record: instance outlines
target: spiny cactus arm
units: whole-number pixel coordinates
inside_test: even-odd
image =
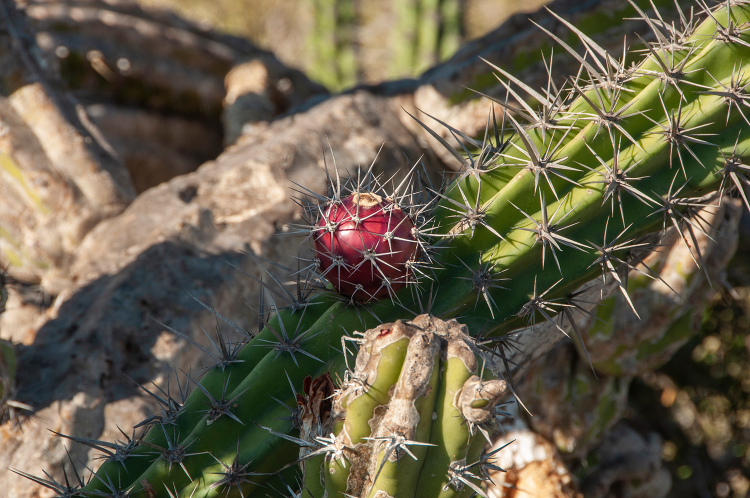
[[[188,476],[193,474],[192,469],[202,469],[202,479],[198,480],[201,492],[208,488],[206,496],[218,496],[222,489],[214,484],[222,479],[221,464],[216,463],[217,458],[226,464],[236,459],[242,462],[255,461],[262,462],[269,449],[267,444],[256,444],[269,438],[266,427],[280,433],[289,433],[292,428],[289,417],[283,417],[286,407],[270,412],[265,404],[257,402],[259,386],[268,386],[263,391],[268,396],[288,401],[288,388],[275,377],[269,377],[267,372],[281,368],[295,384],[311,372],[320,372],[330,369],[340,371],[345,365],[337,345],[345,328],[356,322],[364,327],[376,325],[380,319],[344,301],[340,301],[327,310],[309,330],[321,331],[314,339],[300,345],[300,349],[293,355],[290,350],[277,355],[275,351],[270,351],[226,398],[234,400],[232,412],[234,417],[221,416],[210,425],[206,425],[207,414],[195,427],[192,434],[182,437],[181,441],[190,442],[190,456],[186,457],[184,464],[187,472],[175,472],[160,458],[138,477],[138,482],[170,482],[186,496],[193,492],[194,485]],[[236,456],[233,448],[237,446],[236,431],[242,435],[239,441],[240,453]],[[255,425],[246,424],[242,427],[233,417],[246,421],[252,421]],[[390,370],[383,369],[390,375]]]
[[[413,334],[410,338],[409,345],[398,380],[394,386],[386,411],[379,422],[378,430],[373,432],[371,439],[375,441],[374,450],[377,456],[372,460],[375,464],[373,482],[367,496],[373,498],[384,492],[391,496],[413,497],[417,487],[419,474],[427,451],[428,440],[431,428],[434,402],[437,392],[436,388],[439,374],[441,341],[431,333],[414,332],[414,330],[395,326],[392,333],[397,333],[401,330],[408,330]]]
[[[629,196],[622,199],[623,210],[634,220],[638,220],[643,234],[664,224],[666,214],[668,223],[672,225],[672,220],[664,210],[676,210],[681,206],[669,204],[678,202],[674,197],[679,190],[688,191],[697,196],[710,192],[715,186],[719,174],[725,166],[727,157],[750,150],[750,133],[745,125],[737,123],[712,140],[727,144],[719,149],[712,145],[699,145],[692,148],[697,160],[691,160],[690,177],[683,179],[683,173],[676,169],[663,168],[649,173],[637,168],[652,161],[644,156],[642,160],[636,159],[633,168],[639,171],[636,176],[649,175],[655,189],[648,194],[661,205],[651,205]],[[610,231],[616,233],[624,229],[611,221],[611,213],[601,211],[602,196],[592,196],[586,191],[575,192],[582,194],[563,201],[574,206],[576,221],[581,217],[584,221],[573,228],[567,236],[574,240],[597,244],[602,242],[591,236],[592,232],[605,234],[605,228],[610,224]],[[585,280],[591,273],[593,263],[601,254],[578,254],[574,251],[563,250],[559,254],[562,272],[557,275],[548,275],[548,281],[555,281],[564,275],[566,279],[581,277]],[[489,263],[500,262],[505,265],[513,257],[519,258],[528,256],[519,252],[514,254],[511,244],[500,243],[507,246],[485,255]],[[516,247],[531,246],[535,241],[524,231],[509,234],[508,239],[516,243]],[[517,277],[515,268],[523,266],[517,259],[513,266],[515,271],[507,273],[509,278]],[[547,207],[548,212],[554,212],[563,205],[562,201]],[[657,143],[649,149],[657,153],[661,144]],[[668,153],[662,145],[661,150],[662,161]],[[682,199],[682,207],[687,206],[686,201]],[[527,266],[535,263],[531,259]],[[531,279],[527,276],[527,287]],[[631,231],[631,238],[636,233]]]
[[[299,334],[311,329],[321,316],[329,316],[337,311],[329,304],[335,301],[330,295],[322,294],[309,304],[310,308],[327,307],[328,314],[283,309],[271,318],[265,328],[255,337],[255,347],[244,347],[233,356],[223,358],[200,379],[200,388],[194,388],[185,400],[168,399],[165,404],[171,404],[172,409],[162,415],[162,420],[145,435],[141,444],[129,450],[127,458],[123,461],[119,458],[106,460],[100,467],[102,475],[119,476],[124,482],[151,479],[147,476],[139,478],[151,465],[154,458],[154,447],[167,448],[169,443],[167,433],[158,426],[165,425],[175,434],[187,438],[194,428],[206,426],[210,416],[208,412],[218,402],[235,399],[238,403],[243,400],[251,400],[253,395],[242,396],[248,389],[247,385],[238,389],[239,385],[255,370],[255,380],[260,372],[255,369],[261,364],[266,365],[274,360],[275,351],[268,351],[283,342],[283,331],[293,339]],[[103,491],[104,483],[94,479],[86,489]],[[277,399],[286,399],[288,392],[276,392]],[[265,357],[270,357],[268,361],[262,363]],[[282,333],[282,339],[276,336]]]
[[[269,396],[288,401],[288,386],[277,378],[267,375],[271,371],[284,371],[294,385],[299,385],[308,373],[330,368],[341,370],[343,361],[337,346],[343,331],[342,324],[368,322],[372,323],[376,320],[343,302],[339,302],[327,310],[309,330],[299,332],[290,339],[305,338],[304,333],[313,330],[317,331],[309,340],[287,341],[288,348],[280,351],[274,350],[268,352],[227,398],[236,399],[233,414],[247,425],[243,427],[230,417],[222,417],[209,426],[202,422],[196,425],[194,434],[185,439],[200,438],[193,451],[206,451],[225,462],[234,455],[224,453],[236,445],[236,433],[240,431],[240,461],[246,462],[252,459],[261,462],[263,453],[269,450],[256,442],[268,440],[267,431],[260,426],[269,427],[277,432],[288,433],[292,427],[287,408],[274,403],[259,403],[257,399],[259,386],[268,386],[263,391]],[[150,481],[167,478],[158,468],[156,474],[142,476]],[[210,487],[215,482],[215,478],[204,473],[202,485]],[[200,461],[194,464],[199,470],[204,463]],[[281,341],[270,345],[281,345]]]
[[[691,162],[692,153],[682,154],[680,150],[689,146],[701,150],[700,141],[706,141],[684,130],[704,128],[727,105],[714,95],[698,95],[702,85],[725,74],[736,75],[736,63],[728,64],[727,60],[746,60],[747,46],[713,38],[722,15],[718,14],[704,22],[684,44],[694,43],[696,47],[669,52],[665,49],[653,50],[645,63],[635,70],[636,78],[622,84],[634,87],[632,92],[620,92],[623,104],[618,109],[628,106],[628,113],[614,129],[601,130],[601,123],[590,122],[578,131],[570,129],[553,133],[538,129],[524,130],[515,123],[518,135],[499,162],[499,168],[487,172],[478,180],[469,175],[445,196],[442,203],[449,213],[439,213],[450,236],[463,231],[465,236],[452,238],[449,243],[456,249],[445,253],[445,264],[457,263],[440,277],[456,282],[455,276],[460,275],[464,282],[471,282],[473,275],[460,265],[469,249],[483,251],[490,263],[499,262],[500,254],[506,257],[502,264],[520,272],[521,267],[513,264],[515,257],[536,258],[538,253],[534,239],[541,234],[531,226],[543,221],[536,196],[531,194],[542,189],[551,203],[550,213],[557,209],[552,200],[557,197],[559,205],[567,201],[564,213],[574,210],[577,224],[586,225],[587,217],[600,212],[601,196],[607,194],[600,178],[617,167],[636,175],[652,175],[658,170],[664,171],[665,158],[669,158],[675,171],[675,151],[684,176],[694,182],[706,161]],[[541,158],[541,151],[559,151],[555,156],[565,157],[568,165],[592,164],[601,166],[567,170],[563,179],[551,174],[548,188],[535,169],[541,168],[540,158],[548,162],[554,157]],[[599,93],[588,89],[588,98],[579,97],[561,119],[581,120],[580,113],[597,115],[591,104]],[[465,302],[458,305],[449,293],[443,293],[437,301],[437,313],[453,313],[466,308],[473,297],[470,292]],[[613,156],[614,139],[605,135],[619,131],[625,135],[638,137],[635,144],[626,143],[623,151],[619,144],[614,159],[601,159]],[[496,177],[507,178],[502,169],[528,164],[503,187]],[[734,22],[743,23],[748,11],[735,7]],[[456,224],[449,221],[457,206],[466,214]],[[675,124],[683,128],[680,138],[670,134]],[[653,184],[670,185],[661,177],[655,177]],[[524,220],[524,213],[536,213],[534,221]],[[739,121],[741,113],[733,113],[729,124]],[[504,234],[514,230],[505,240],[498,242],[498,234]],[[676,106],[680,109],[677,116],[665,110]],[[647,228],[636,226],[632,233],[644,232]],[[662,60],[669,55],[670,66],[665,68]],[[686,63],[675,67],[683,55]],[[717,120],[706,132],[718,127]],[[545,284],[551,285],[552,279],[546,278]],[[470,216],[479,221],[471,224]],[[584,175],[585,183],[577,181]]]
[[[455,490],[449,487],[450,479],[446,471],[453,462],[466,461],[471,439],[469,429],[457,404],[458,398],[464,385],[477,370],[477,363],[473,351],[464,343],[457,343],[448,348],[441,377],[441,384],[438,389],[432,433],[429,440],[435,446],[429,447],[420,476],[420,485],[415,496],[421,498],[454,496]]]
[[[649,177],[649,184],[654,186],[652,192],[636,197],[637,202],[628,198],[619,201],[630,214],[634,210],[643,216],[632,218],[639,221],[631,233],[644,233],[654,226],[658,217],[652,215],[657,208],[645,201],[645,197],[667,199],[678,175],[686,178],[687,187],[683,193],[701,194],[715,185],[717,173],[725,169],[725,158],[747,153],[744,140],[747,130],[738,111],[724,120],[728,104],[712,95],[700,95],[680,113],[687,120],[677,123],[675,115],[665,116],[666,124],[660,124],[647,131],[639,142],[621,150],[617,158],[609,161],[606,166],[590,172],[581,182],[586,188],[575,186],[562,197],[545,208],[548,214],[575,212],[575,221],[581,237],[565,236],[570,241],[586,241],[592,238],[584,232],[597,231],[601,234],[610,217],[602,214],[601,205],[607,188],[600,179],[610,171],[623,170],[633,177]],[[518,270],[523,271],[538,258],[538,251],[533,250],[541,234],[540,225],[544,220],[543,210],[505,235],[497,245],[484,253],[482,262],[502,268],[513,268],[507,275],[511,279]],[[697,126],[719,134],[709,139],[720,144],[731,144],[718,151],[701,137],[682,135],[683,142],[675,144],[664,129],[677,125],[686,131]],[[561,263],[558,278],[548,274],[543,284],[550,285],[565,273],[566,280],[572,275],[589,276],[590,272],[580,273],[580,265],[570,266],[570,261],[583,261],[574,251],[564,250],[559,254],[569,253],[565,264]],[[512,216],[506,210],[495,215],[504,220]],[[592,226],[590,218],[597,215],[600,221]],[[476,234],[470,240],[475,243],[482,229],[478,228]],[[457,270],[466,273],[466,269],[456,265]],[[580,164],[596,162],[588,158]],[[687,149],[688,141],[695,142]],[[591,149],[587,148],[585,153],[592,154]],[[671,161],[673,168],[665,168]],[[513,312],[511,306],[504,310]],[[721,121],[729,121],[729,127]],[[574,271],[563,270],[564,266]],[[518,285],[514,279],[514,289]],[[532,288],[527,281],[527,289]]]
[[[683,100],[687,102],[707,87],[716,87],[716,80],[726,82],[738,72],[737,61],[747,60],[747,47],[740,43],[730,43],[712,38],[720,24],[710,16],[684,44],[693,48],[678,50],[653,52],[634,72],[640,76],[620,84],[625,91],[618,91],[613,95],[596,87],[585,92],[576,87],[583,94],[555,116],[557,126],[569,128],[548,130],[542,127],[525,131],[512,117],[508,118],[519,133],[505,148],[500,161],[491,174],[485,174],[478,183],[474,177],[468,177],[446,195],[460,204],[464,195],[473,200],[478,189],[482,191],[478,203],[486,210],[485,215],[494,230],[502,233],[522,217],[516,207],[530,213],[534,208],[534,198],[528,195],[530,182],[534,181],[534,193],[540,186],[540,161],[546,180],[558,199],[587,171],[580,164],[597,164],[592,153],[607,157],[612,155],[611,141],[606,139],[606,130],[617,131],[631,137],[648,136],[648,129],[654,127],[655,115],[663,115],[662,110],[677,108]],[[490,230],[479,227],[470,239],[455,240],[462,247],[468,244],[479,250],[494,243],[495,235]],[[495,172],[507,167],[523,169],[503,186],[496,183]],[[673,66],[690,53],[678,75],[673,76],[657,62],[667,56]],[[734,20],[738,23],[746,22],[747,12],[735,9]],[[554,171],[552,162],[563,163],[564,170]],[[606,121],[596,118],[610,107]],[[704,125],[710,120],[705,116],[696,116]],[[618,110],[627,107],[627,114],[616,116]],[[601,102],[601,109],[596,109],[595,102]],[[580,130],[571,132],[577,126]]]
[[[290,476],[280,471],[289,461],[289,457],[298,447],[295,442],[283,437],[268,437],[270,431],[274,435],[292,433],[295,428],[287,407],[281,405],[270,409],[266,406],[262,422],[253,423],[253,427],[244,428],[230,425],[221,434],[227,436],[217,447],[206,441],[201,449],[197,443],[189,448],[190,453],[196,453],[193,457],[184,459],[184,465],[188,472],[181,472],[186,478],[189,473],[192,479],[184,480],[174,479],[181,474],[173,470],[165,472],[164,466],[152,466],[141,478],[153,483],[171,482],[175,489],[179,490],[179,496],[223,497],[234,494],[262,492],[270,486],[283,483],[285,477]],[[234,439],[234,448],[228,442]]]
[[[325,314],[310,314],[317,319],[305,330],[293,330],[286,338],[274,336],[272,323],[257,337],[262,340],[269,336],[266,343],[259,341],[253,347],[247,346],[241,351],[248,361],[228,365],[223,373],[218,369],[212,373],[217,381],[210,399],[204,389],[195,389],[174,421],[169,420],[156,423],[138,447],[123,461],[113,459],[105,462],[98,471],[102,475],[118,476],[123,482],[169,482],[178,489],[192,482],[193,469],[210,468],[216,473],[204,477],[207,488],[221,480],[221,467],[216,461],[216,457],[229,466],[235,457],[232,453],[237,446],[237,434],[249,433],[240,440],[240,461],[246,462],[252,459],[262,462],[265,458],[258,458],[257,450],[268,451],[268,447],[254,443],[268,439],[267,432],[254,424],[272,426],[279,415],[257,400],[259,386],[269,386],[262,395],[288,401],[289,388],[276,377],[266,375],[270,365],[287,371],[296,384],[309,372],[317,371],[325,361],[338,357],[337,351],[329,344],[337,344],[342,328],[335,320],[341,314],[346,316],[345,323],[359,323],[359,312],[340,302],[330,307]],[[168,463],[169,452],[159,452],[155,448],[180,450],[190,442],[184,464],[188,472],[174,473]],[[305,331],[322,330],[323,340],[303,341]],[[105,482],[95,479],[86,487],[87,491],[105,491]],[[236,375],[235,389],[228,391],[226,382]],[[231,401],[222,414],[220,405],[227,401]],[[299,317],[299,323],[310,323]],[[289,424],[283,432],[292,430]],[[279,405],[282,412],[289,409]]]
[[[669,89],[665,92],[660,92],[661,81],[653,79],[648,91],[655,96],[649,99],[638,94],[638,102],[646,102],[643,112],[650,110],[651,115],[658,113],[663,116],[662,126],[653,118],[647,119],[642,115],[627,116],[626,125],[629,133],[638,137],[638,142],[626,147],[621,151],[620,167],[624,170],[637,166],[630,175],[651,174],[655,168],[662,168],[664,155],[655,155],[653,147],[658,146],[658,150],[674,150],[674,145],[665,137],[665,127],[672,116],[664,115],[666,108],[675,108],[679,103],[678,92]],[[549,199],[561,199],[570,191],[581,190],[580,186],[584,186],[587,192],[592,186],[590,182],[601,179],[604,168],[591,168],[587,171],[582,165],[597,165],[596,155],[603,157],[612,157],[611,141],[605,138],[606,133],[593,123],[588,123],[575,136],[565,135],[569,139],[554,156],[565,159],[564,163],[579,170],[567,170],[564,179],[548,173],[551,194],[547,193]],[[528,169],[523,169],[497,193],[492,190],[492,184],[484,181],[488,174],[481,181],[490,185],[483,189],[485,195],[491,195],[494,199],[492,203],[487,202],[484,214],[495,230],[501,233],[523,217],[521,211],[537,213],[538,201],[528,195],[530,184],[534,181],[534,191],[544,187],[544,181],[540,183],[531,163]],[[518,135],[524,138],[521,144],[512,142],[499,165],[500,168],[516,168],[541,158],[539,151],[559,146],[558,133],[546,132],[547,138],[543,138],[541,130],[524,130],[517,124]],[[720,129],[722,112],[726,113],[727,105],[715,96],[707,95],[684,107],[681,114],[688,118],[680,123],[686,129],[713,123],[712,127],[699,132],[706,133]],[[480,249],[493,245],[497,238],[492,232],[479,227],[473,236],[457,242]],[[454,191],[453,198],[465,191],[467,196],[477,188],[470,185],[463,185]],[[632,131],[631,122],[638,120],[648,125],[636,133]],[[661,97],[662,93],[672,94],[675,106],[669,107],[666,97]],[[724,78],[723,83],[728,84],[732,77],[731,73]],[[731,121],[736,124],[740,117],[736,112]],[[733,57],[738,54],[724,53],[724,57]],[[553,165],[541,165],[549,170]]]
[[[494,418],[496,405],[508,392],[503,381],[482,381],[474,373],[478,362],[473,340],[466,333],[466,329],[454,321],[444,322],[432,316],[422,314],[411,322],[399,321],[379,326],[366,332],[355,370],[351,372],[351,379],[369,379],[379,370],[385,356],[394,355],[399,373],[385,390],[390,394],[374,412],[351,412],[346,409],[350,400],[364,398],[369,385],[364,382],[347,382],[334,401],[335,418],[346,420],[349,425],[368,425],[372,434],[353,445],[346,430],[340,431],[334,444],[328,444],[326,465],[323,471],[328,495],[342,493],[357,496],[439,496],[460,496],[467,482],[479,490],[475,482],[483,478],[468,472],[467,453],[477,448],[481,451],[484,442],[475,447],[470,441],[477,439],[485,440],[482,432]],[[458,455],[444,455],[442,441],[451,441]],[[303,489],[316,487],[319,478],[314,473],[305,477],[316,482],[311,486],[303,485]],[[441,405],[451,411],[440,416]],[[446,375],[452,369],[449,383]],[[449,357],[452,364],[450,368],[446,363]],[[408,350],[402,351],[406,341]]]
[[[375,409],[388,403],[391,394],[389,390],[397,381],[400,376],[409,344],[409,338],[394,332],[388,327],[380,327],[377,336],[364,343],[357,358],[356,371],[361,373],[356,377],[352,378],[343,384],[340,404],[342,411],[334,413],[335,427],[335,434],[340,447],[356,449],[358,445],[365,443],[365,438],[370,437],[372,428],[368,422],[375,417]],[[326,475],[327,486],[332,493],[346,491],[352,466],[346,459],[338,457],[329,459]],[[349,458],[364,458],[350,455]],[[341,457],[348,456],[342,453]]]
[[[509,398],[510,392],[507,381],[497,379],[490,373],[487,379],[477,376],[472,376],[465,384],[458,402],[464,419],[471,429],[472,439],[469,444],[466,460],[452,463],[449,468],[450,486],[458,492],[460,497],[467,498],[478,495],[487,497],[481,485],[490,480],[489,471],[496,468],[493,462],[493,453],[485,451],[490,440],[489,434],[499,432],[498,424],[502,414],[500,407],[503,401]]]
[[[700,194],[716,183],[717,175],[724,166],[724,157],[730,156],[737,150],[742,151],[747,150],[747,139],[750,135],[743,123],[736,123],[712,140],[726,143],[729,138],[732,143],[718,150],[715,145],[701,144],[692,147],[692,160],[684,159],[685,175],[676,168],[663,168],[669,161],[670,146],[662,137],[648,137],[642,141],[649,154],[643,153],[640,148],[632,146],[620,153],[618,165],[610,164],[611,168],[617,167],[632,173],[633,177],[651,177],[655,189],[647,195],[654,199],[664,198],[674,184],[687,186],[691,192]],[[611,219],[611,214],[601,210],[602,198],[607,187],[598,184],[597,177],[593,173],[581,182],[589,187],[573,189],[565,198],[545,204],[545,210],[538,213],[532,219],[520,224],[506,235],[506,241],[501,241],[490,251],[486,253],[485,260],[489,263],[501,263],[504,267],[522,268],[525,261],[536,260],[537,254],[529,254],[529,249],[535,244],[537,220],[543,219],[545,211],[549,217],[558,212],[574,213],[576,225],[571,232],[570,240],[583,240],[575,237],[575,233],[600,232],[602,227],[596,224],[596,230],[591,225],[596,218],[605,221]],[[653,204],[643,202],[637,198],[622,198],[623,209],[628,212],[653,213],[655,208]],[[645,221],[646,226],[639,231],[646,233],[659,218],[652,216]],[[595,171],[600,178],[605,172]],[[724,109],[717,109],[720,114]]]
[[[401,374],[402,369],[409,343],[409,337],[399,337],[387,329],[383,329],[379,338],[384,340],[368,342],[368,350],[361,352],[358,358],[365,357],[369,366],[359,367],[367,376],[351,380],[351,385],[344,387],[353,390],[342,403],[342,407],[346,410],[347,417],[339,423],[343,425],[336,431],[342,430],[346,432],[346,437],[350,444],[358,444],[366,437],[370,436],[370,428],[360,422],[364,420],[368,420],[373,417],[375,408],[381,405],[387,404],[391,394],[388,389],[395,384]]]

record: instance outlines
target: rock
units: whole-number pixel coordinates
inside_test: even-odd
[[[108,2],[103,0],[33,2],[25,8],[41,54],[47,64],[65,83],[70,92],[85,104],[94,122],[101,129],[114,150],[127,166],[135,188],[140,192],[178,175],[193,171],[202,163],[217,156],[222,151],[222,139],[231,144],[238,134],[226,118],[223,131],[221,116],[240,113],[245,101],[256,99],[267,112],[261,116],[255,115],[254,120],[270,120],[315,95],[328,93],[323,87],[311,81],[299,71],[284,65],[272,54],[245,40],[199,27],[165,11],[145,10],[133,1]],[[242,72],[240,78],[232,77],[244,64],[253,64],[264,77]],[[225,90],[225,77],[230,91]]]
[[[88,230],[102,219],[120,212],[136,194],[122,164],[82,109],[60,86],[58,81],[48,77],[46,61],[40,56],[27,29],[25,17],[13,6],[6,3],[0,8],[4,29],[0,35],[0,145],[0,198],[4,199],[4,207],[0,213],[0,265],[7,268],[10,275],[22,280],[39,282],[50,273],[65,273],[73,252]]]
[[[322,172],[323,148],[327,134],[341,169],[370,164],[384,143],[377,165],[386,177],[411,165],[404,157],[416,158],[422,153],[396,115],[400,110],[391,100],[361,92],[329,100],[307,111],[270,123],[252,140],[245,139],[193,173],[182,175],[140,194],[122,214],[99,223],[79,246],[70,273],[71,286],[58,296],[54,315],[40,326],[33,343],[19,348],[18,399],[35,407],[40,417],[67,408],[69,424],[59,426],[65,431],[78,426],[77,417],[91,417],[85,406],[105,406],[113,400],[138,399],[137,387],[123,373],[139,382],[159,379],[162,386],[172,367],[195,372],[200,362],[199,351],[180,339],[165,354],[163,344],[171,339],[161,322],[205,344],[201,324],[210,330],[217,319],[190,296],[196,297],[240,325],[256,321],[248,306],[257,303],[261,285],[232,268],[226,261],[259,278],[263,275],[257,261],[240,253],[249,250],[295,269],[300,239],[277,236],[282,226],[300,217],[299,208],[290,198],[290,179],[310,190],[325,191],[325,176]],[[102,407],[85,438],[105,430],[114,433],[116,424],[126,430],[141,421],[144,413],[135,410],[124,418],[105,420]],[[26,460],[36,438],[27,434],[22,442],[0,455],[0,467]],[[46,469],[59,476],[61,458],[55,454]],[[20,494],[26,482],[9,475],[14,491]],[[69,405],[78,393],[86,393],[87,405]],[[43,431],[35,437],[48,437]]]

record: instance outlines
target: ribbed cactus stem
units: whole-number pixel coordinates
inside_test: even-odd
[[[366,497],[395,496],[459,496],[464,487],[463,481],[451,478],[450,467],[464,469],[474,439],[486,440],[482,431],[494,424],[496,407],[509,393],[506,382],[479,377],[477,349],[466,328],[453,321],[445,322],[429,315],[421,315],[411,322],[400,321],[381,325],[365,333],[352,377],[358,381],[346,382],[335,398],[332,414],[337,433],[327,448],[328,458],[319,473],[325,477],[327,493]],[[311,485],[304,484],[303,489],[315,489],[321,478],[313,473]],[[482,480],[461,473],[461,477],[476,485]],[[304,496],[316,496],[311,492],[303,491]],[[375,408],[362,410],[362,405]]]
[[[438,373],[436,368],[439,363],[440,340],[432,334],[419,331],[410,338],[408,351],[403,364],[399,378],[393,389],[387,404],[387,410],[380,420],[376,429],[368,439],[373,443],[373,454],[377,456],[371,460],[370,475],[373,480],[369,493],[365,496],[373,498],[384,491],[391,496],[413,496],[417,487],[419,470],[422,466],[427,449],[426,442],[430,433]],[[394,324],[393,331],[398,334],[399,327]]]
[[[455,351],[459,349],[463,349],[462,345],[449,347],[444,364],[445,371],[439,388],[432,433],[430,440],[436,446],[428,449],[428,454],[421,472],[420,480],[424,485],[420,488],[415,496],[439,496],[443,489],[449,482],[445,471],[453,462],[465,460],[470,438],[468,430],[454,431],[456,420],[460,420],[463,416],[459,407],[456,402],[464,385],[477,369],[477,365],[466,361],[467,357],[473,359],[471,351]]]
[[[366,443],[366,438],[372,436],[372,427],[366,422],[373,418],[378,407],[386,405],[390,398],[390,389],[399,379],[410,342],[408,337],[392,333],[391,327],[385,326],[369,341],[365,341],[360,349],[355,370],[358,374],[343,386],[339,401],[334,410],[344,410],[351,415],[347,417],[335,416],[334,427],[337,438],[342,448],[352,448]],[[330,492],[346,492],[350,465],[343,459],[332,459],[327,477]]]

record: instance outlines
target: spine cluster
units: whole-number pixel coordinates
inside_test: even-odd
[[[467,329],[454,320],[445,322],[430,315],[420,315],[412,321],[383,324],[366,332],[361,340],[355,367],[340,389],[333,394],[332,409],[317,416],[318,424],[302,424],[315,430],[302,432],[303,441],[316,449],[310,452],[305,445],[302,456],[305,468],[302,497],[310,497],[347,495],[364,497],[377,496],[448,497],[461,496],[464,491],[481,493],[480,484],[494,468],[491,457],[480,455],[497,423],[502,403],[509,392],[507,383],[483,371],[477,348]],[[302,415],[303,419],[312,414],[306,402]],[[316,399],[314,390],[307,398]]]

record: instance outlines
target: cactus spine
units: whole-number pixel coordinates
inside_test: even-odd
[[[304,497],[323,496],[316,485],[324,480],[328,496],[348,493],[357,496],[443,496],[459,496],[467,485],[477,487],[469,467],[476,472],[493,464],[488,461],[467,462],[476,457],[477,438],[483,441],[489,427],[496,419],[495,409],[509,391],[504,380],[478,378],[481,366],[476,353],[477,349],[466,328],[454,321],[444,322],[429,315],[421,315],[412,322],[399,321],[381,325],[365,333],[351,378],[336,395],[330,418],[323,422],[335,436],[328,439],[317,437],[318,453],[326,455],[319,472],[306,472],[301,492]]]
[[[399,292],[392,298],[361,305],[326,291],[279,309],[260,332],[242,348],[222,349],[222,360],[201,381],[186,400],[160,399],[165,411],[144,436],[113,445],[82,440],[110,455],[89,484],[77,491],[83,496],[250,496],[294,485],[273,474],[296,456],[288,448],[296,424],[287,407],[297,403],[294,395],[280,378],[300,387],[304,377],[345,368],[344,356],[334,348],[345,334],[426,312],[445,318],[460,316],[474,336],[497,337],[517,326],[553,318],[554,314],[576,305],[565,297],[578,286],[601,272],[619,280],[617,265],[628,264],[627,251],[645,234],[669,225],[691,224],[686,214],[695,205],[714,201],[716,191],[738,190],[744,198],[749,167],[750,123],[746,116],[750,37],[746,32],[750,20],[750,3],[729,0],[698,23],[686,15],[682,30],[648,19],[658,42],[649,46],[645,60],[628,68],[629,59],[617,60],[572,26],[586,48],[586,56],[576,55],[583,67],[563,90],[533,91],[497,67],[501,78],[509,78],[508,92],[522,102],[506,106],[523,124],[506,112],[501,123],[492,123],[480,144],[469,137],[466,154],[451,150],[466,165],[460,176],[445,189],[433,189],[434,230],[419,230],[431,243],[430,278]],[[401,394],[390,396],[390,404],[374,395],[363,398],[348,393],[350,383],[362,380],[356,369],[339,395],[333,412],[334,457],[311,456],[306,463],[304,492],[309,496],[369,495],[383,489],[389,495],[411,496],[405,489],[451,494],[458,486],[423,484],[422,474],[407,470],[411,464],[439,480],[468,471],[462,465],[479,461],[478,451],[463,434],[454,439],[441,424],[451,423],[450,411],[457,408],[451,394],[470,370],[441,359],[446,369],[419,371],[422,390],[404,385],[399,375],[411,350],[397,341],[383,349],[375,383],[402,388],[405,398],[418,411],[436,407],[437,421],[409,427],[408,438],[447,448],[451,456],[438,457],[433,447],[409,447],[417,463],[401,454],[406,448],[392,445],[396,434],[385,434],[386,425],[370,431],[369,414],[401,403]],[[358,465],[346,453],[370,438],[373,458],[361,464],[369,469],[377,467],[373,483],[354,486],[355,478],[349,473]],[[515,89],[519,87],[537,103],[524,103]],[[421,352],[438,362],[438,348]],[[324,480],[311,468],[326,465]],[[422,214],[425,208],[402,206]]]

